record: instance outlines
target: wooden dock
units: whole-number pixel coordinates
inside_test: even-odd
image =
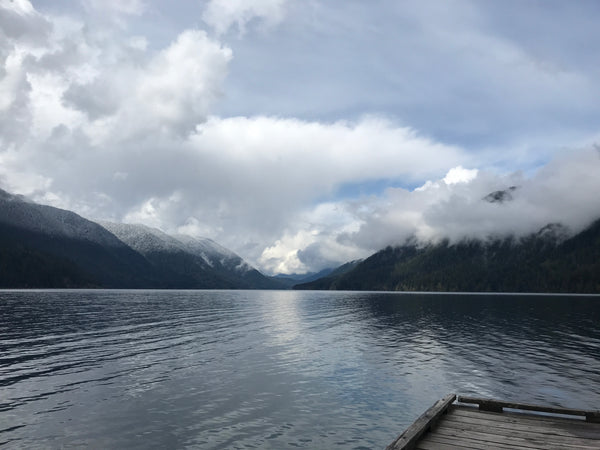
[[[450,394],[437,402],[420,417],[404,432],[389,445],[386,450],[414,449],[423,450],[478,449],[521,449],[525,450],[540,449],[548,450],[553,449],[567,450],[580,449],[600,449],[600,411],[590,411],[542,406],[460,396]]]

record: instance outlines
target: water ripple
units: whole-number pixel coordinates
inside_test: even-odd
[[[33,448],[58,447],[199,448],[336,448],[382,448],[426,407],[448,391],[588,409],[600,406],[600,298],[586,297],[394,294],[386,293],[218,291],[4,291],[0,293],[0,445]]]

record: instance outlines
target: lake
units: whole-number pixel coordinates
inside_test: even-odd
[[[336,448],[382,448],[436,400],[451,392],[510,400],[589,409],[600,409],[600,297],[284,291],[0,291],[0,446],[32,448],[84,447],[101,448]]]

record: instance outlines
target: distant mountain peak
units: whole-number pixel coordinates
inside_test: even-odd
[[[20,202],[31,203],[31,201],[25,197],[21,195],[12,194],[4,190],[0,189],[0,200],[5,201],[16,201]]]
[[[543,239],[547,241],[553,241],[557,243],[561,243],[568,239],[571,234],[569,229],[563,225],[559,223],[549,223],[540,229],[536,234],[537,237]]]
[[[35,203],[23,196],[11,194],[0,189],[0,223],[2,223],[40,233],[92,242],[102,245],[117,247],[124,246],[122,242],[100,225],[83,217],[71,211]]]
[[[490,203],[497,203],[501,204],[508,201],[512,201],[513,197],[512,193],[519,188],[516,186],[511,186],[504,190],[499,190],[492,192],[482,199]]]
[[[227,267],[231,270],[242,272],[250,271],[255,269],[234,252],[222,246],[211,239],[200,237],[194,237],[187,235],[178,234],[173,237],[178,240],[185,246],[187,250],[203,258],[205,262],[212,267],[219,266]]]
[[[266,278],[234,252],[207,238],[202,238],[179,234],[175,235],[168,234],[158,229],[138,224],[127,224],[107,222],[100,222],[103,226],[132,248],[167,271],[174,270],[173,264],[165,262],[177,257],[180,272],[184,272],[188,275],[199,278],[203,272],[209,274],[216,280],[221,280],[226,283],[222,286],[237,286],[252,287],[250,280],[244,277],[254,277],[254,281],[259,282],[261,287],[269,287]],[[213,287],[220,287],[216,283]]]

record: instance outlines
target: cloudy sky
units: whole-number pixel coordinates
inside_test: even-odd
[[[0,187],[44,203],[73,210],[88,218],[147,224],[168,231],[209,237],[235,251],[265,273],[313,271],[367,255],[414,235],[421,240],[530,233],[550,222],[562,222],[575,233],[600,215],[600,8],[596,0],[421,1],[377,0],[79,0],[0,0]],[[516,185],[512,201],[499,204],[481,200],[490,192]]]

